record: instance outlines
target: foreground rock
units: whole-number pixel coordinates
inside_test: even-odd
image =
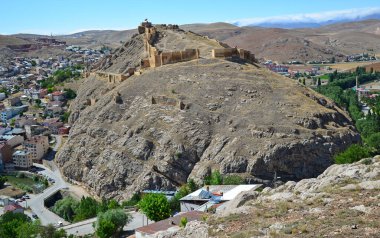
[[[289,182],[275,189],[265,188],[257,198],[251,199],[252,193],[242,194],[236,199],[229,202],[217,210],[217,214],[208,220],[209,228],[209,237],[229,237],[233,235],[239,235],[239,237],[328,237],[377,237],[380,233],[380,189],[379,185],[380,179],[380,155],[374,158],[366,159],[351,165],[332,165],[322,174],[316,178],[302,180],[298,182]]]
[[[225,174],[240,174],[250,180],[272,180],[275,175],[285,180],[298,180],[303,178],[319,176],[330,164],[332,156],[359,141],[359,137],[346,113],[335,106],[332,102],[291,80],[244,62],[234,62],[218,59],[210,59],[210,50],[216,45],[215,41],[208,40],[186,32],[165,30],[159,33],[160,38],[156,44],[172,50],[172,41],[178,51],[187,47],[187,42],[193,49],[199,41],[202,59],[145,70],[142,75],[135,75],[119,84],[111,84],[91,77],[85,80],[78,92],[78,96],[71,106],[70,121],[73,125],[68,140],[59,152],[57,161],[65,176],[81,183],[101,197],[114,197],[123,199],[141,189],[174,189],[187,181],[190,176],[199,182],[213,170],[218,170]],[[143,55],[140,42],[141,38],[139,34],[118,51],[113,64],[113,58],[103,64],[103,70],[123,72]]]

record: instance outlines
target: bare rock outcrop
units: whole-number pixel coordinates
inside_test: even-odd
[[[144,70],[143,75],[134,75],[119,84],[112,84],[91,77],[85,80],[70,108],[71,114],[69,121],[73,125],[68,140],[59,152],[57,161],[65,176],[81,183],[101,197],[113,197],[123,199],[142,189],[174,189],[184,183],[190,177],[199,182],[213,170],[218,170],[224,174],[242,174],[248,179],[272,180],[275,175],[284,180],[296,180],[317,176],[330,166],[332,156],[354,143],[360,142],[360,138],[347,114],[327,99],[290,79],[283,77],[242,61],[238,62],[207,58],[208,52],[215,46],[216,42],[182,31],[162,30],[156,45],[168,50],[180,50],[187,47],[194,48],[199,41],[201,52],[201,59]],[[135,53],[140,56],[140,35],[132,39],[134,43],[127,42],[111,65],[102,69],[111,72],[125,70],[122,58],[129,65],[137,61],[132,49],[134,45],[138,46]]]

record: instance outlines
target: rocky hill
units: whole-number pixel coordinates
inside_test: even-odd
[[[119,83],[108,83],[108,79],[91,76],[85,80],[77,92],[78,96],[71,105],[70,121],[73,125],[68,140],[59,152],[57,161],[65,176],[81,183],[101,197],[126,198],[136,191],[144,189],[174,189],[187,181],[190,176],[199,182],[214,169],[224,174],[239,174],[249,181],[271,181],[276,174],[284,180],[295,180],[317,176],[330,166],[332,155],[361,140],[349,117],[331,101],[288,78],[283,77],[237,58],[225,59],[211,58],[211,48],[224,48],[224,45],[193,33],[179,30],[157,28],[157,37],[152,44],[160,51],[183,50],[187,48],[199,48],[200,59],[152,68],[136,69],[136,74]],[[99,67],[102,71],[118,73],[137,67],[147,54],[144,50],[144,33],[135,36]]]
[[[180,229],[160,233],[154,236],[162,238],[200,238],[223,237],[340,237],[380,237],[380,194],[380,155],[373,158],[368,158],[351,165],[332,165],[322,174],[316,178],[302,180],[298,182],[288,182],[284,185],[274,189],[266,188],[261,192],[252,191],[239,194],[235,199],[217,208],[216,214],[211,216],[204,222],[189,222],[184,229]]]

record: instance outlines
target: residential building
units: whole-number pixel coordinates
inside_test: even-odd
[[[194,210],[202,211],[206,211],[210,208],[218,204],[221,204],[225,202],[233,199],[240,193],[246,191],[255,190],[263,185],[260,184],[251,184],[247,185],[211,185],[201,188],[194,192],[180,199],[181,212],[193,211]]]
[[[13,153],[13,161],[15,165],[16,168],[25,169],[29,169],[33,164],[32,156],[30,152],[21,150],[18,150]]]
[[[57,121],[59,122],[54,122],[50,123],[48,127],[50,130],[52,134],[59,134],[59,128],[61,128],[64,124],[65,123],[61,122]]]
[[[52,96],[52,100],[55,101],[63,101],[65,99],[65,95],[64,92],[56,91],[51,94]]]
[[[140,227],[136,229],[135,230],[135,238],[146,238],[151,237],[159,232],[163,232],[168,230],[168,229],[172,230],[178,228],[176,229],[180,229],[181,220],[182,218],[186,218],[188,222],[197,220],[201,220],[205,214],[204,212],[196,211],[189,211],[191,212],[187,212],[181,213],[177,215],[164,220],[159,221],[146,226]]]
[[[27,125],[25,126],[26,136],[28,139],[34,136],[39,135],[46,135],[46,131],[47,133],[49,129],[43,126],[39,125]]]
[[[13,148],[17,146],[22,144],[24,141],[24,137],[20,135],[4,135],[0,136],[0,142],[2,141],[9,145],[9,146]]]
[[[36,135],[38,136],[34,136],[24,141],[24,147],[26,151],[30,152],[33,162],[38,163],[40,163],[43,157],[47,152],[49,148],[49,146],[48,137],[46,136]]]
[[[67,125],[64,126],[58,129],[58,134],[63,135],[68,135],[71,127]]]
[[[18,106],[22,105],[20,98],[21,97],[14,97],[12,98],[8,98],[6,101],[9,107],[14,106]]]
[[[11,163],[12,161],[12,156],[13,154],[12,147],[5,143],[0,143],[0,160],[4,166],[5,163]]]
[[[20,213],[24,213],[24,208],[21,206],[17,204],[8,204],[10,205],[6,205],[4,208],[4,212]]]

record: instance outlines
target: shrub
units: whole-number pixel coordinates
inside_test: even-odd
[[[244,183],[244,179],[237,175],[228,175],[230,176],[225,176],[223,179],[223,184],[226,185],[239,185]]]
[[[336,164],[340,164],[353,163],[358,161],[364,158],[369,157],[370,157],[371,154],[368,148],[357,144],[353,144],[355,145],[351,145],[348,149],[341,153],[340,153],[334,157],[334,160]]]
[[[180,227],[186,227],[186,225],[188,221],[186,217],[182,217],[180,221]]]

